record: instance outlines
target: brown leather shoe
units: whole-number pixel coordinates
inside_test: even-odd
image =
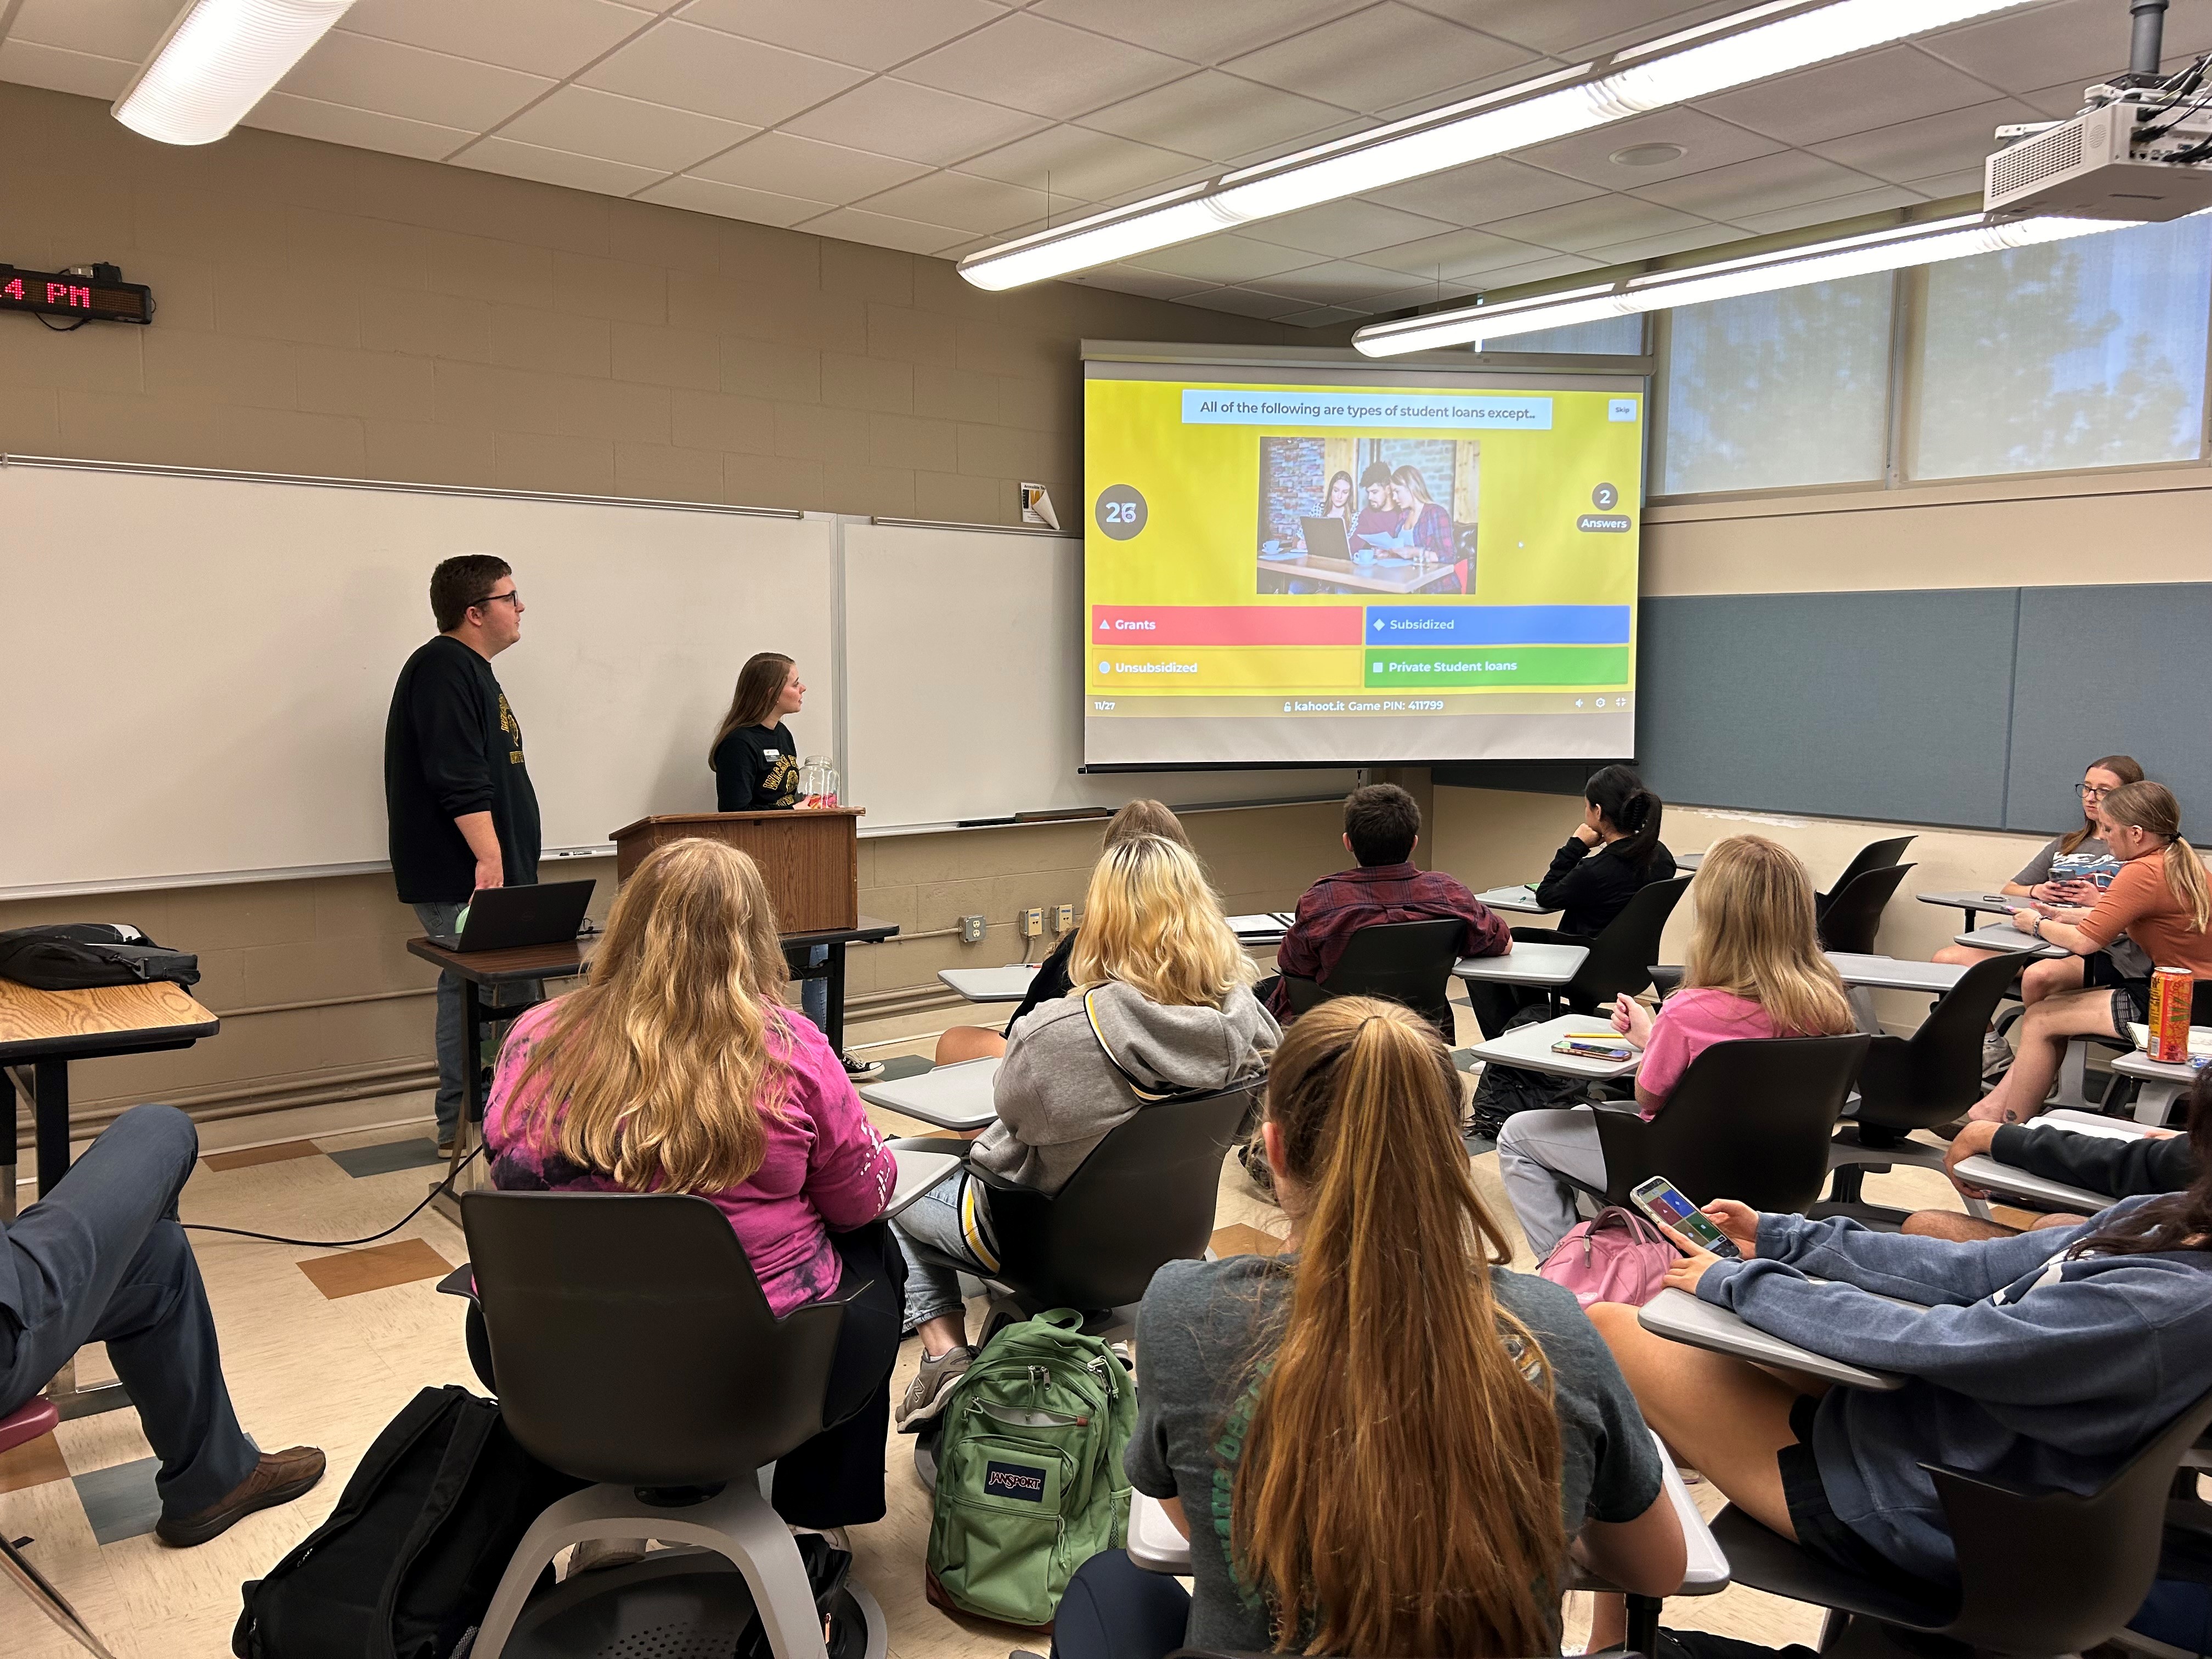
[[[196,1546],[214,1539],[251,1512],[291,1502],[317,1486],[325,1469],[325,1458],[321,1450],[310,1447],[296,1447],[276,1453],[262,1454],[255,1468],[232,1492],[212,1506],[189,1516],[163,1516],[155,1527],[156,1536],[165,1544],[180,1548]]]

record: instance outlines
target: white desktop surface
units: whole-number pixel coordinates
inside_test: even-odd
[[[858,1090],[862,1101],[940,1127],[963,1131],[984,1127],[995,1121],[994,1081],[1002,1057],[994,1056],[937,1067],[917,1076],[868,1083]]]
[[[1491,889],[1474,895],[1479,901],[1493,910],[1517,914],[1537,915],[1553,914],[1554,908],[1538,902],[1532,884],[1522,884]]]
[[[1967,965],[1939,963],[1872,955],[1830,951],[1825,953],[1847,987],[1943,993],[1952,988],[1968,970]]]
[[[1572,979],[1589,953],[1588,946],[1516,941],[1509,954],[1498,957],[1462,958],[1455,963],[1452,973],[1464,980],[1552,987],[1564,985]]]
[[[1639,1323],[1647,1330],[1676,1341],[1765,1364],[1780,1365],[1845,1385],[1875,1391],[1893,1391],[1902,1387],[1906,1378],[1897,1374],[1872,1370],[1827,1358],[1756,1328],[1736,1315],[1680,1290],[1666,1289],[1639,1311]]]
[[[1598,1080],[1609,1079],[1633,1073],[1641,1065],[1642,1051],[1633,1051],[1630,1059],[1620,1061],[1601,1060],[1553,1052],[1551,1045],[1565,1036],[1587,1036],[1601,1040],[1626,1042],[1607,1020],[1586,1016],[1569,1015],[1511,1029],[1494,1038],[1473,1045],[1470,1051],[1480,1060],[1498,1062],[1549,1074]]]
[[[894,1190],[882,1214],[887,1218],[896,1215],[937,1184],[947,1178],[964,1160],[956,1154],[925,1152],[911,1149],[893,1149],[898,1173]]]
[[[948,969],[938,970],[939,981],[967,1000],[975,1003],[1019,1002],[1027,995],[1037,969],[1037,964],[1020,963],[993,968],[972,969]]]

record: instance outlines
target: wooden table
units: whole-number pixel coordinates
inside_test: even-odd
[[[0,978],[0,1067],[28,1066],[28,1077],[19,1076],[17,1086],[27,1086],[33,1107],[38,1193],[43,1197],[70,1170],[69,1068],[70,1060],[182,1048],[219,1032],[220,1020],[181,987],[168,981],[64,991],[42,991]],[[121,1382],[78,1389],[72,1358],[46,1389],[65,1420],[122,1408],[131,1403]],[[0,1169],[0,1220],[15,1214],[17,1150],[13,1093]]]
[[[1387,566],[1307,555],[1292,560],[1257,558],[1260,572],[1312,580],[1336,587],[1401,595],[1413,593],[1455,575],[1456,562],[1424,564],[1407,559]]]

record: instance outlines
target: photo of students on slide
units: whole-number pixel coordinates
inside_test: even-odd
[[[1256,591],[1263,593],[1453,594],[1472,592],[1480,444],[1453,440],[1262,437]],[[1437,501],[1431,479],[1445,490],[1449,503]],[[1358,495],[1352,495],[1352,466],[1358,469]]]

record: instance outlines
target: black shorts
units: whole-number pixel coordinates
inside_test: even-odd
[[[1819,1557],[1849,1571],[1887,1583],[1902,1580],[1909,1586],[1921,1582],[1887,1560],[1836,1516],[1825,1493],[1812,1443],[1814,1420],[1820,1401],[1816,1396],[1802,1395],[1792,1405],[1789,1424],[1796,1443],[1778,1449],[1777,1459],[1788,1514],[1799,1544]]]

